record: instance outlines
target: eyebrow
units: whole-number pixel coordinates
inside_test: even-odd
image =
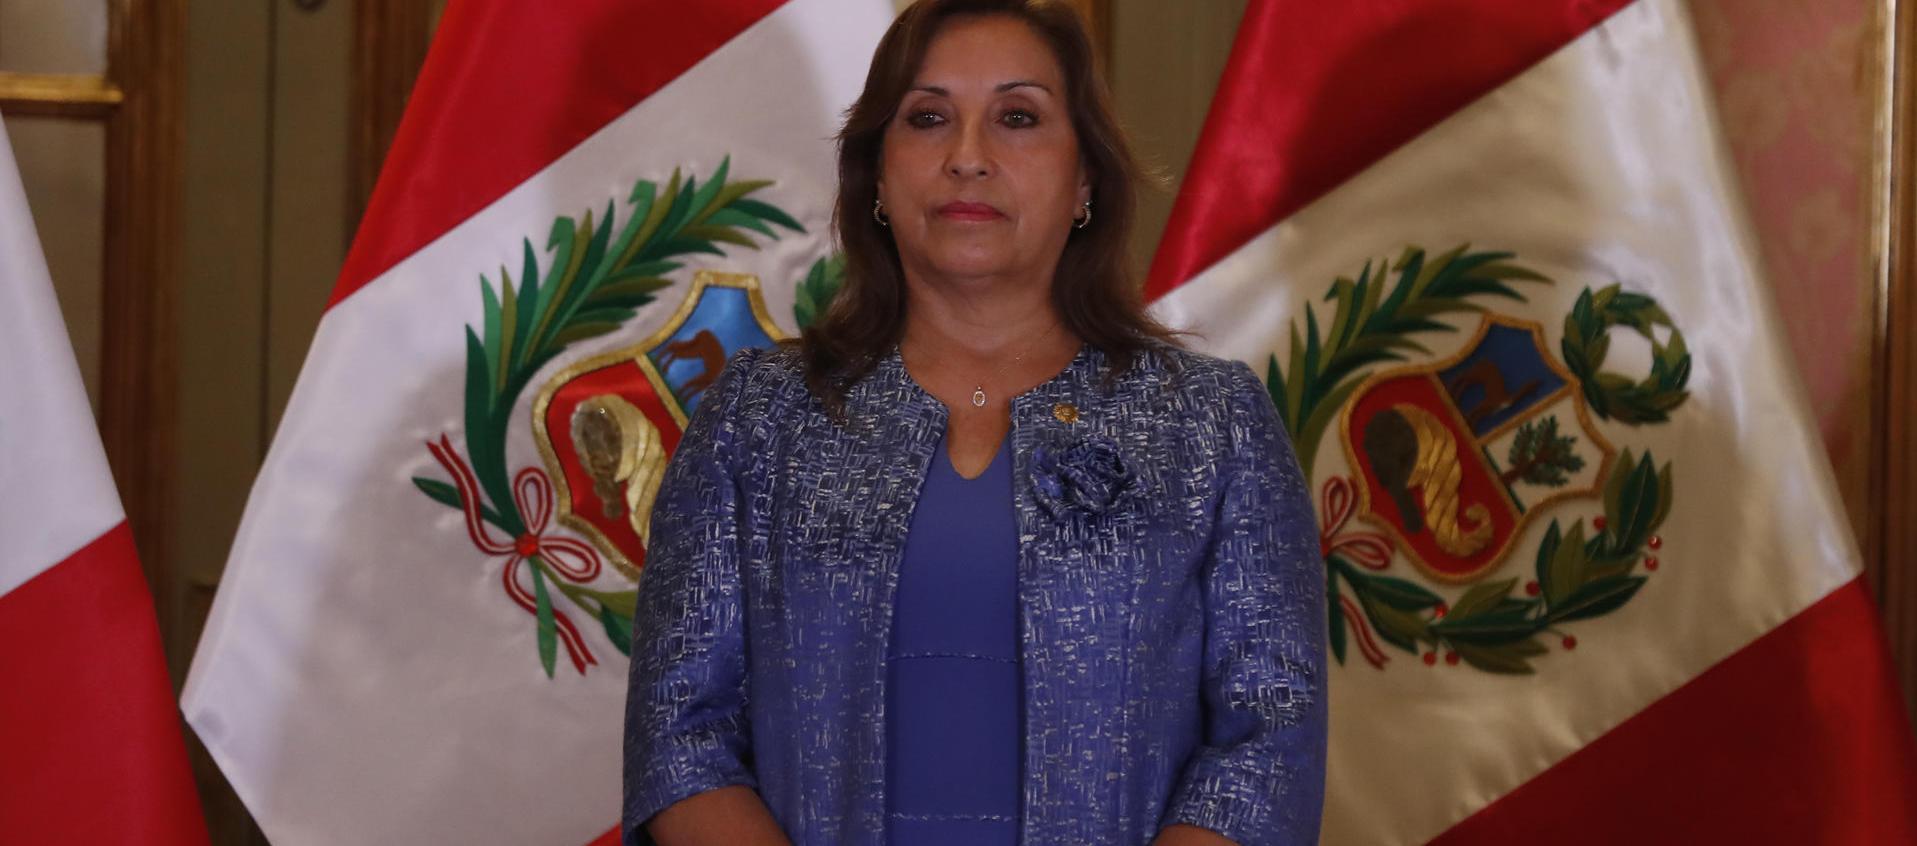
[[[993,89],[997,93],[1003,93],[1021,87],[1030,87],[1045,91],[1048,95],[1053,93],[1049,87],[1036,81],[1028,80],[1014,80],[999,84]],[[947,97],[951,96],[949,89],[938,86],[916,86],[910,90],[927,92],[938,96]]]

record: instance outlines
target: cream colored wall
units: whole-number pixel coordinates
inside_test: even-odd
[[[175,559],[190,580],[190,619],[198,621],[209,603],[248,490],[310,342],[347,244],[346,200],[351,3],[334,0],[307,12],[288,0],[258,4],[191,0],[188,17],[184,222],[179,318],[181,327],[180,449]]]
[[[3,122],[15,157],[90,401],[99,409],[103,302],[103,245],[105,216],[106,128],[101,121],[69,118],[5,116]],[[72,0],[56,3],[27,0],[0,0],[0,72],[27,73],[102,74],[106,65],[107,6],[105,0]]]
[[[186,581],[183,597],[195,632],[208,607],[249,486],[263,450],[260,355],[264,345],[266,194],[270,164],[267,148],[272,4],[239,4],[215,12],[204,2],[189,5],[183,121],[185,128],[181,266],[177,317],[180,329],[175,528],[171,553]],[[172,666],[184,667],[193,637],[176,637],[169,645]]]
[[[310,341],[330,294],[352,234],[348,206],[349,96],[353,25],[352,2],[330,0],[317,12],[299,12],[284,4],[275,19],[272,154],[268,271],[269,293],[266,314],[265,429],[271,433],[292,390]]]
[[[108,7],[106,0],[0,0],[0,70],[22,73],[100,74],[106,71]]]
[[[184,603],[185,630],[169,636],[169,660],[178,675],[186,666],[220,577],[247,495],[309,345],[347,246],[348,110],[353,3],[328,0],[309,12],[290,1],[188,0],[181,275],[176,315],[180,328],[178,461],[171,556],[184,583],[155,586],[159,600]],[[195,764],[216,845],[265,844],[230,791],[197,748]]]
[[[4,124],[21,173],[23,184],[90,401],[96,413],[99,409],[102,348],[104,223],[106,126],[97,121],[44,117],[5,117]],[[11,69],[0,56],[0,71]]]
[[[1156,0],[1111,0],[1109,70],[1116,108],[1143,165],[1157,177],[1141,192],[1138,223],[1133,244],[1133,260],[1141,280],[1172,206],[1174,188],[1181,180],[1206,115],[1212,93],[1222,73],[1246,0],[1207,0],[1191,3]]]

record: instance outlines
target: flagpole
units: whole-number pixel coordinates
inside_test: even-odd
[[[1917,1],[1887,0],[1884,37],[1886,85],[1880,107],[1877,250],[1876,396],[1873,435],[1868,538],[1864,539],[1868,562],[1909,712],[1917,716],[1917,647],[1917,524],[1906,518],[1917,509],[1917,379],[1917,130]]]

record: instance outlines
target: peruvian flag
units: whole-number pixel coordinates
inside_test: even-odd
[[[151,598],[94,423],[5,131],[0,128],[0,395],[8,398],[0,417],[0,648],[0,842],[27,844],[138,843],[171,846],[207,843],[207,834],[186,756]]]
[[[1314,486],[1329,589],[1332,725],[1324,843],[1726,843],[1917,843],[1917,776],[1909,727],[1822,447],[1792,367],[1704,85],[1685,7],[1679,0],[1253,0],[1148,284],[1162,318],[1198,333],[1206,350],[1250,363],[1266,380]]]
[[[888,0],[576,0],[458,0],[447,9],[373,197],[247,507],[182,699],[188,720],[274,844],[579,844],[616,841],[631,617],[653,493],[690,412],[731,353],[793,335],[830,296],[842,271],[829,243],[839,114],[859,93],[875,45],[894,15]]]

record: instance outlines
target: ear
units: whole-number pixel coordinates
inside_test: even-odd
[[[1077,196],[1077,205],[1082,206],[1092,200],[1092,189],[1090,177],[1085,163],[1081,160],[1077,168],[1077,179],[1078,183]]]

